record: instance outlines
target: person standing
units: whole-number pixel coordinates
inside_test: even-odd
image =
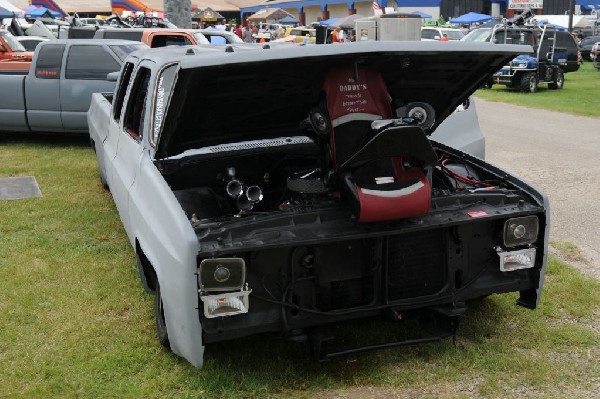
[[[339,43],[340,41],[340,27],[336,27],[334,31],[332,32],[331,37],[331,43]]]
[[[245,26],[247,27],[244,27],[242,35],[242,40],[246,43],[253,43],[254,41],[251,28],[249,26]]]

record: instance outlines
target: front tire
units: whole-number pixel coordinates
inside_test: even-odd
[[[536,75],[533,73],[526,73],[521,79],[520,85],[522,91],[527,93],[535,93],[537,90],[538,85],[538,81]]]
[[[553,75],[553,82],[548,84],[549,89],[562,89],[564,85],[564,73],[561,69],[557,69]]]
[[[485,89],[491,89],[494,83],[494,82],[493,78],[489,78],[483,83],[482,88]]]
[[[157,336],[159,343],[170,350],[170,345],[166,323],[164,314],[164,310],[161,291],[159,282],[157,280],[156,285],[156,291],[154,301],[154,307],[156,324]]]

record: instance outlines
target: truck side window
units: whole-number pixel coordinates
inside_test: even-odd
[[[434,39],[435,34],[436,32],[432,30],[428,29],[424,29],[421,33],[421,38],[424,39]]]
[[[152,130],[152,134],[149,138],[152,145],[155,145],[161,132],[163,122],[170,99],[170,96],[176,81],[178,68],[178,64],[173,64],[162,70],[158,78],[155,90],[154,111],[153,115],[154,123]]]
[[[138,71],[131,89],[125,114],[124,127],[127,133],[137,140],[141,139],[144,127],[143,124],[144,120],[146,99],[148,95],[148,91],[151,73],[148,68],[141,67]]]
[[[35,74],[36,78],[49,79],[59,79],[63,55],[65,48],[65,44],[50,44],[42,47],[39,52],[36,65]]]
[[[132,63],[126,63],[121,74],[120,80],[116,95],[114,100],[113,107],[113,115],[114,119],[118,121],[121,116],[121,112],[123,105],[127,87],[129,86],[129,82],[131,78],[132,72],[134,67]]]
[[[66,79],[97,80],[106,80],[108,74],[112,72],[119,71],[120,65],[104,47],[97,45],[77,45],[71,47],[67,56],[66,75]]]

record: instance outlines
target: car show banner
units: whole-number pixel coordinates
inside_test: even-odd
[[[542,9],[543,7],[543,0],[509,0],[508,3],[508,8],[511,9],[523,10],[526,9]]]

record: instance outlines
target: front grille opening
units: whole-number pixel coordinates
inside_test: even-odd
[[[423,232],[392,236],[388,238],[387,253],[387,280],[388,300],[393,301],[433,294],[440,291],[444,286],[447,278],[446,273],[444,239],[444,229]]]
[[[317,305],[319,309],[325,311],[356,307],[372,303],[374,299],[374,283],[373,276],[365,277],[347,280],[337,281],[330,282],[327,286],[318,288],[317,293]]]

